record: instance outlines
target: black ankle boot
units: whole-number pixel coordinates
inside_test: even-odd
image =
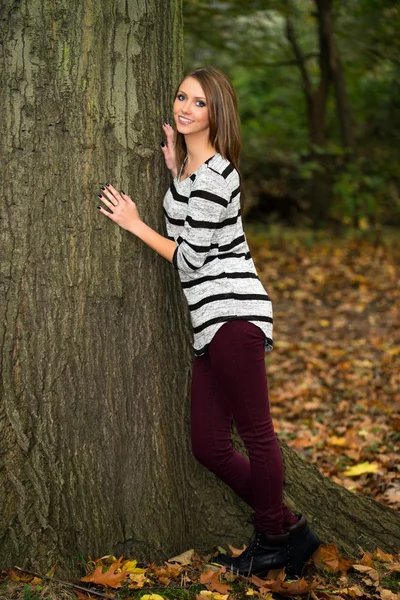
[[[256,529],[252,540],[244,552],[237,558],[230,557],[224,554],[219,554],[215,561],[237,574],[248,576],[252,574],[259,575],[266,573],[271,570],[283,569],[288,563],[288,552],[289,534],[277,535],[268,535]]]
[[[289,576],[295,576],[300,577],[304,567],[308,560],[316,550],[317,550],[321,543],[317,535],[309,526],[304,516],[299,515],[299,522],[285,529],[285,530],[289,535],[289,543],[288,547],[289,551],[289,558],[286,571]]]

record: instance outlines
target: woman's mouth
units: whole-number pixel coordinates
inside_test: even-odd
[[[194,121],[179,115],[178,118],[179,123],[183,125],[188,125],[193,123]]]

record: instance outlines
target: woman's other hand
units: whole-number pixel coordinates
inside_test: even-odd
[[[163,126],[164,134],[165,132],[167,142],[162,142],[162,145],[161,145],[164,156],[165,162],[167,167],[170,171],[173,177],[176,177],[178,173],[176,162],[175,150],[174,139],[174,131],[172,127],[169,123],[164,123]]]
[[[141,223],[141,221],[135,202],[127,195],[123,192],[119,192],[110,184],[106,184],[106,186],[101,189],[98,197],[104,205],[98,206],[100,212],[118,224],[122,228],[134,233],[137,225]]]

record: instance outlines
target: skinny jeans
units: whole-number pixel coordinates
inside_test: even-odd
[[[191,438],[193,454],[198,461],[224,481],[228,486],[254,510],[254,526],[266,534],[281,534],[283,528],[296,523],[297,519],[282,501],[283,489],[283,459],[271,418],[265,364],[265,337],[260,328],[248,321],[234,320],[223,325],[214,336],[205,354],[194,359],[191,393]],[[231,439],[231,426],[233,420],[245,445],[248,457],[244,456],[233,447]]]

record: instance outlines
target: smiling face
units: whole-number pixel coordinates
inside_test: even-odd
[[[182,81],[174,101],[173,110],[177,131],[185,135],[196,134],[203,134],[208,141],[209,131],[209,114],[205,94],[199,82],[194,77],[188,77]]]

